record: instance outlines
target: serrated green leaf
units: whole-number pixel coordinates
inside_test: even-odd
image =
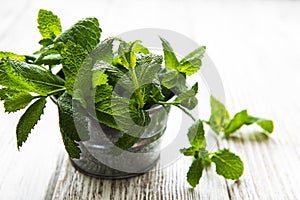
[[[22,55],[18,55],[14,53],[8,52],[6,52],[0,51],[0,60],[7,58],[15,59],[18,60],[22,61],[26,61],[26,56]]]
[[[122,135],[115,144],[116,146],[123,150],[126,150],[133,146],[139,139],[139,137],[133,136],[126,133]]]
[[[136,61],[137,63],[137,65],[142,65],[149,64],[147,65],[153,64],[157,64],[161,65],[163,61],[163,57],[162,55],[158,55],[150,53],[149,53],[145,55],[142,54],[138,56]]]
[[[95,103],[103,102],[104,101],[110,100],[112,95],[113,89],[113,87],[109,85],[106,84],[104,85],[97,86],[95,94]]]
[[[179,63],[175,54],[169,42],[165,39],[161,37],[160,36],[161,43],[162,41],[163,50],[164,54],[165,66],[167,69],[176,70],[177,72],[177,68],[179,65]]]
[[[196,95],[198,92],[198,83],[195,83],[190,90],[185,91],[179,94],[177,98],[176,97],[175,102],[179,103],[181,105],[186,108],[190,110],[194,109],[197,106],[198,102],[198,98],[197,100]]]
[[[204,166],[201,158],[197,158],[199,159],[194,159],[193,163],[191,165],[187,174],[187,180],[190,185],[194,188],[198,185],[203,172]]]
[[[71,41],[68,41],[61,53],[62,59],[63,57],[62,64],[62,69],[65,76],[66,82],[65,86],[70,94],[73,94],[73,89],[75,82],[76,79],[78,75],[79,70],[81,67],[84,60],[87,56],[88,52],[79,45],[76,44]]]
[[[198,149],[193,146],[190,146],[192,147],[180,149],[180,151],[183,155],[184,153],[184,156],[193,156],[194,157],[197,151],[198,153],[199,149]]]
[[[91,52],[96,46],[99,42],[100,40],[100,36],[102,31],[99,27],[99,23],[97,19],[95,18],[86,18],[79,21],[70,28],[62,33],[58,36],[56,37],[54,41],[55,43],[60,42],[64,43],[65,44],[70,41],[81,46],[82,48],[88,52]]]
[[[108,38],[101,42],[90,54],[93,59],[94,60],[99,61],[103,61],[110,64],[112,63],[114,55],[113,52],[113,43],[115,40],[115,38]]]
[[[211,109],[211,114],[209,122],[209,124],[213,131],[214,131],[217,133],[219,133],[224,130],[224,128],[228,122],[230,118],[229,114],[223,103],[222,103],[214,97],[212,95],[210,99]]]
[[[20,61],[12,59],[4,59],[0,64],[0,85],[13,89],[29,92],[33,92],[44,96],[54,91],[60,90],[64,88],[64,81],[59,77],[45,70],[39,66],[30,64]]]
[[[198,120],[189,128],[188,133],[188,138],[191,145],[191,146],[195,147],[195,149],[199,150],[200,148],[204,148],[206,147],[206,143],[205,134],[202,121],[200,120]]]
[[[40,119],[40,117],[43,113],[43,110],[46,104],[46,102],[45,98],[40,98],[40,99],[33,103],[26,111],[22,116],[19,121],[16,131],[17,137],[17,142],[18,148],[22,146],[22,145],[27,139],[31,131]]]
[[[116,59],[114,60],[113,64],[115,65],[119,64],[129,70],[133,69],[136,65],[137,61],[137,57],[135,53],[139,53],[138,52],[147,54],[148,53],[149,53],[148,49],[142,45],[140,40],[137,40],[133,42],[127,43],[126,42],[121,40],[120,43],[118,50],[118,55]]]
[[[26,107],[31,101],[33,98],[33,96],[28,93],[24,92],[19,92],[15,94],[10,98],[5,99],[4,104],[5,112],[15,112]]]
[[[205,51],[206,48],[204,47],[199,47],[192,52],[190,53],[180,61],[179,65],[177,68],[178,71],[183,73],[189,76],[192,75],[197,72],[200,68],[202,64],[202,63],[201,59],[203,58]]]
[[[244,166],[242,161],[241,161],[240,157],[231,152],[227,149],[222,149],[224,150],[220,150],[214,153],[212,158],[210,160],[216,164],[216,172],[227,179],[235,180],[239,179],[242,175],[244,170]]]
[[[38,28],[40,33],[44,39],[52,39],[52,40],[61,33],[62,29],[61,27],[60,20],[57,16],[50,11],[40,9],[38,15]]]
[[[273,122],[270,120],[263,119],[250,116],[248,114],[247,110],[243,110],[235,115],[233,118],[224,129],[224,133],[225,135],[229,135],[233,133],[243,126],[244,125],[250,125],[254,123],[256,123],[267,132],[270,133],[272,133],[274,128],[273,127]]]
[[[66,92],[64,94],[60,96],[57,102],[58,102],[59,112],[59,123],[63,141],[65,145],[65,147],[70,157],[75,158],[80,158],[80,151],[79,144],[76,142],[84,140],[88,140],[89,136],[88,127],[88,123],[85,117],[85,111],[78,108],[74,111],[74,105],[72,101],[72,97]]]
[[[169,70],[160,75],[162,80],[162,86],[166,87],[167,88],[172,90],[172,92],[178,95],[179,94],[186,91],[188,88],[186,85],[186,78],[180,73],[174,70]]]

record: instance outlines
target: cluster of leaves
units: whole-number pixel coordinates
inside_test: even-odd
[[[111,128],[124,133],[115,144],[120,148],[126,150],[136,143],[153,119],[149,116],[149,108],[159,104],[166,107],[173,105],[178,107],[191,116],[188,110],[194,109],[198,103],[196,96],[198,89],[198,82],[189,88],[186,83],[187,77],[193,75],[200,69],[206,47],[199,47],[179,61],[167,39],[161,38],[164,55],[157,55],[150,52],[139,40],[132,42],[126,42],[118,38],[108,38],[100,43],[100,36],[102,31],[96,18],[86,18],[79,21],[67,30],[62,32],[60,19],[50,11],[40,10],[38,16],[38,28],[43,39],[39,42],[43,47],[32,55],[19,55],[8,52],[0,52],[0,99],[4,101],[5,112],[14,112],[27,107],[16,128],[18,149],[25,142],[31,130],[35,126],[43,112],[48,97],[54,97],[59,109],[59,120],[62,137],[66,150],[72,158],[80,158],[80,150],[78,142],[89,139],[86,115]],[[195,158],[186,177],[192,187],[196,186],[201,178],[203,169],[213,161],[216,165],[217,173],[228,179],[237,179],[243,174],[243,164],[240,158],[227,149],[211,152],[207,152],[203,122],[210,126],[216,133],[222,132],[227,136],[233,133],[244,125],[257,124],[270,134],[273,130],[273,121],[249,116],[246,110],[239,112],[231,119],[224,105],[215,98],[211,96],[211,116],[208,121],[196,120],[189,130],[188,135],[191,146],[180,151],[185,155]],[[58,68],[58,73],[53,74],[54,68]]]

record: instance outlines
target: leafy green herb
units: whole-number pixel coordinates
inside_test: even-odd
[[[211,116],[209,120],[209,124],[212,129],[217,133],[220,133],[227,124],[229,120],[230,117],[228,112],[224,105],[218,100],[214,97],[212,96],[210,97],[211,111]]]
[[[52,40],[61,33],[62,30],[60,22],[60,19],[50,11],[49,11],[42,9],[41,9],[38,14],[38,28],[40,33],[45,41],[47,41],[44,39],[48,39]]]
[[[223,104],[212,96],[211,97],[211,116],[209,122],[210,127],[217,133],[224,132],[224,134],[228,136],[236,131],[244,125],[250,125],[254,123],[255,123],[268,133],[272,133],[274,129],[273,121],[255,117],[248,115],[247,109],[237,113],[230,121],[230,117],[228,112]]]
[[[227,179],[229,179],[236,180],[240,178],[243,173],[244,169],[243,163],[239,157],[232,153],[227,149],[223,149],[213,153],[213,157],[211,159],[216,165],[216,172],[220,175],[221,175]]]
[[[73,94],[73,90],[74,84],[78,74],[78,72],[84,60],[88,54],[88,52],[79,45],[77,45],[74,43],[70,41],[68,41],[61,53],[63,59],[62,62],[63,67],[62,69],[65,76],[66,82],[65,86],[69,94]]]
[[[60,20],[53,12],[40,9],[38,16],[38,28],[42,38],[39,42],[43,47],[31,55],[19,55],[14,53],[0,51],[0,100],[4,101],[5,112],[14,112],[25,108],[30,105],[22,116],[17,126],[17,139],[18,149],[25,141],[42,114],[46,103],[46,98],[51,97],[57,104],[59,112],[59,124],[65,148],[71,158],[80,158],[81,154],[80,145],[82,141],[89,140],[89,129],[88,124],[95,121],[122,133],[115,145],[121,152],[132,147],[140,140],[146,130],[150,131],[167,116],[171,105],[177,106],[195,121],[189,129],[187,135],[191,146],[180,150],[184,155],[193,157],[192,163],[187,174],[187,181],[192,187],[196,187],[201,179],[204,169],[214,163],[218,174],[228,179],[236,180],[240,178],[244,170],[243,162],[238,156],[226,149],[210,152],[206,148],[206,143],[204,122],[208,125],[217,133],[224,133],[227,137],[243,126],[255,123],[268,133],[272,133],[274,128],[273,121],[248,115],[246,110],[239,112],[231,120],[227,110],[221,102],[212,96],[210,100],[211,108],[211,115],[208,121],[196,120],[188,110],[194,109],[198,103],[196,96],[198,92],[198,83],[194,84],[191,88],[186,85],[186,78],[196,73],[201,67],[206,48],[205,46],[199,47],[179,61],[170,43],[165,39],[161,37],[164,56],[154,54],[138,40],[131,42],[126,42],[119,38],[109,38],[100,42],[100,36],[102,31],[96,18],[86,18],[79,21],[67,30],[62,32]],[[149,109],[158,105],[163,106],[167,111],[149,115]],[[58,68],[58,74],[53,74],[54,68]]]
[[[22,55],[18,55],[10,52],[4,52],[0,51],[0,60],[7,58],[15,59],[18,60],[22,61],[26,61],[26,56]]]
[[[33,103],[26,111],[22,116],[19,121],[16,131],[17,135],[17,140],[18,148],[22,146],[22,144],[26,141],[29,134],[33,128],[37,123],[40,119],[40,117],[43,113],[43,110],[45,106],[46,102],[45,98],[40,98],[40,99]]]
[[[202,177],[203,169],[204,169],[203,160],[202,158],[197,158],[196,160],[195,158],[191,165],[187,174],[187,180],[190,185],[194,188],[195,187],[199,184],[200,178]]]

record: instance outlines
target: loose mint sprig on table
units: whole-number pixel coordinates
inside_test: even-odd
[[[180,150],[184,155],[193,157],[193,161],[187,174],[187,181],[193,188],[198,184],[204,169],[212,163],[216,164],[216,172],[225,178],[235,180],[239,179],[243,173],[244,168],[243,163],[239,157],[227,149],[220,149],[215,152],[207,152],[204,125],[208,125],[215,133],[229,136],[245,125],[249,125],[255,123],[267,133],[273,133],[273,121],[250,116],[246,110],[239,112],[232,119],[223,104],[212,96],[210,100],[211,108],[211,117],[206,121],[194,118],[189,110],[194,109],[198,103],[196,96],[198,92],[198,82],[191,87],[186,84],[186,79],[197,72],[201,67],[206,47],[199,47],[180,60],[176,56],[169,42],[161,37],[164,55],[157,55],[150,52],[146,47],[142,45],[142,41],[126,42],[119,38],[109,38],[100,42],[100,36],[102,31],[96,18],[86,18],[79,21],[67,30],[63,31],[58,17],[50,11],[40,10],[38,16],[38,28],[42,38],[39,43],[43,47],[31,55],[19,55],[9,52],[0,52],[0,99],[4,101],[5,112],[15,112],[22,109],[27,109],[21,117],[16,129],[17,141],[17,148],[21,147],[40,118],[46,105],[46,99],[53,98],[58,107],[60,128],[65,148],[71,158],[80,158],[81,151],[78,142],[89,139],[87,119],[74,111],[74,105],[86,111],[85,115],[89,115],[103,124],[124,133],[115,144],[119,148],[126,150],[133,146],[138,140],[144,129],[151,121],[148,111],[153,105],[176,106],[195,121],[189,129],[187,135],[191,146]],[[96,116],[88,112],[91,101],[89,91],[94,91],[93,102],[95,108]],[[117,51],[112,51],[115,43],[119,45]],[[129,98],[122,94],[131,93],[133,89],[133,93]],[[116,86],[120,87],[120,91],[113,91]],[[77,134],[80,126],[81,136]],[[78,122],[79,126],[75,126]]]

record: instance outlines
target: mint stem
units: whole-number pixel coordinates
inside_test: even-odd
[[[188,112],[185,108],[179,105],[174,105],[177,106],[179,108],[187,115],[194,121],[196,121],[196,120],[192,115],[192,114]]]

